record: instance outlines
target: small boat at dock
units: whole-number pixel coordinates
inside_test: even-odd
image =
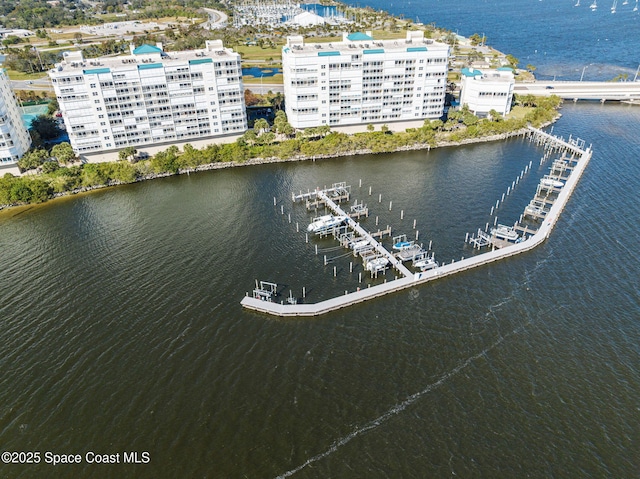
[[[366,266],[366,270],[373,272],[382,271],[388,266],[389,262],[388,258],[382,257],[377,257],[367,262]]]
[[[329,230],[344,223],[348,218],[345,216],[341,216],[326,215],[314,218],[312,222],[308,225],[307,230],[309,232],[318,233]]]
[[[497,227],[491,229],[491,235],[498,239],[501,239],[506,241],[515,242],[519,239],[519,235],[515,229],[511,227],[504,225],[498,224]]]
[[[438,267],[438,264],[433,257],[429,257],[416,261],[413,265],[413,266],[423,272],[434,268]]]
[[[410,247],[413,245],[413,242],[409,241],[402,241],[398,242],[393,245],[393,249],[398,251],[409,248]]]
[[[544,178],[540,181],[540,185],[547,187],[556,188],[560,188],[564,186],[564,183],[560,181],[551,179],[552,178]]]
[[[530,203],[525,209],[525,213],[529,215],[536,216],[543,216],[546,214],[546,210],[541,206],[531,205]]]

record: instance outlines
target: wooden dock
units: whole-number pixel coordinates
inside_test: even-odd
[[[582,150],[577,146],[585,143],[575,139],[572,143],[559,139],[538,130],[534,130],[535,134],[547,143],[557,142],[554,147],[566,149],[575,154],[577,158],[563,188],[559,191],[555,200],[537,231],[525,240],[518,243],[511,243],[507,246],[434,268],[424,272],[412,273],[378,243],[380,250],[404,276],[398,279],[312,304],[279,304],[254,298],[248,295],[241,301],[242,307],[267,314],[284,317],[300,317],[317,316],[375,298],[442,278],[464,271],[514,256],[533,249],[545,241],[549,236],[573,191],[592,156],[591,146]],[[349,224],[358,234],[375,240],[354,221],[349,219]],[[328,205],[338,207],[330,199]]]
[[[383,256],[387,258],[392,266],[406,277],[410,277],[414,274],[410,271],[376,240],[370,233],[360,226],[360,224],[351,218],[347,218],[347,225],[359,236],[365,238],[374,249]],[[324,191],[320,190],[318,193],[318,197],[322,199],[329,208],[338,216],[348,216]]]

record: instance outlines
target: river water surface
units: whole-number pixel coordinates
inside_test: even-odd
[[[81,465],[0,465],[2,478],[64,477],[353,478],[494,477],[638,477],[640,432],[640,297],[638,249],[640,171],[639,108],[586,103],[565,105],[553,133],[581,137],[594,146],[594,155],[549,239],[533,252],[314,319],[281,320],[244,311],[239,303],[256,279],[278,282],[283,293],[299,296],[304,286],[311,302],[361,287],[358,264],[350,274],[346,256],[322,265],[343,253],[332,240],[305,240],[303,231],[312,216],[290,200],[291,192],[347,181],[355,197],[368,204],[373,214],[361,224],[371,230],[388,225],[413,239],[415,218],[421,243],[432,241],[437,260],[449,262],[474,253],[464,246],[464,236],[491,221],[490,209],[530,161],[535,166],[498,208],[499,222],[514,223],[549,165],[539,166],[542,151],[521,139],[446,149],[221,170],[130,185],[0,213],[0,449],[82,455]],[[585,77],[608,79],[623,71],[633,75],[638,60],[628,54],[638,50],[637,14],[621,9],[613,16],[605,4],[595,13],[570,1],[407,1],[384,4],[370,0],[369,4],[468,34],[484,31],[492,45],[538,67],[539,75],[561,79]],[[88,451],[100,454],[149,453],[149,464],[86,464]]]
[[[437,259],[449,261],[472,253],[464,245],[464,234],[489,222],[490,208],[530,160],[535,166],[499,208],[499,220],[513,223],[529,200],[546,166],[539,167],[540,150],[521,139],[449,149],[228,169],[116,188],[0,214],[0,336],[0,439],[3,449],[59,453],[149,451],[149,465],[0,465],[2,477],[437,477],[632,477],[638,473],[640,322],[637,251],[640,175],[636,132],[640,111],[632,107],[570,103],[553,129],[556,134],[580,136],[594,147],[595,154],[549,240],[533,252],[437,282],[314,319],[280,320],[244,311],[238,303],[257,279],[274,281],[299,296],[304,285],[311,302],[358,287],[359,265],[349,274],[349,258],[339,258],[325,267],[313,247],[337,256],[333,240],[305,240],[303,229],[311,215],[290,200],[291,191],[347,180],[355,196],[369,204],[373,214],[362,225],[375,230],[375,219],[411,236],[414,218],[423,241],[432,240]]]

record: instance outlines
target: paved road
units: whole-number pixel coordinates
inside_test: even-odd
[[[545,96],[556,95],[564,99],[595,100],[627,100],[640,98],[640,82],[600,82],[586,81],[582,82],[578,81],[538,81],[529,83],[516,83],[514,89],[517,94],[529,94]]]
[[[41,77],[43,78],[32,80],[11,80],[11,86],[13,90],[22,90],[45,91],[53,91],[53,87],[50,80],[48,76]]]
[[[261,84],[246,84],[245,82],[244,86],[245,90],[250,90],[254,93],[259,94],[265,94],[270,91],[284,93],[284,88],[282,84],[269,84],[265,83]]]
[[[224,12],[207,8],[202,8],[209,16],[209,21],[199,24],[204,28],[212,29],[223,28],[227,23],[228,17]]]

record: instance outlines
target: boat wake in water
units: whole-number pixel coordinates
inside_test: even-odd
[[[442,386],[446,381],[455,376],[504,342],[511,337],[523,331],[525,327],[532,323],[535,318],[529,318],[529,320],[514,329],[506,335],[502,335],[490,345],[481,351],[463,361],[457,366],[443,375],[436,381],[428,385],[422,390],[409,396],[403,401],[393,406],[383,414],[365,424],[364,426],[357,427],[350,433],[334,441],[328,449],[308,459],[300,465],[278,476],[277,479],[283,479],[294,475],[308,466],[325,458],[338,451],[338,449],[347,444],[352,440],[365,433],[374,429],[383,424],[388,420],[402,412],[423,397]],[[502,304],[510,300],[508,299],[499,303]],[[548,313],[543,311],[540,314]]]

